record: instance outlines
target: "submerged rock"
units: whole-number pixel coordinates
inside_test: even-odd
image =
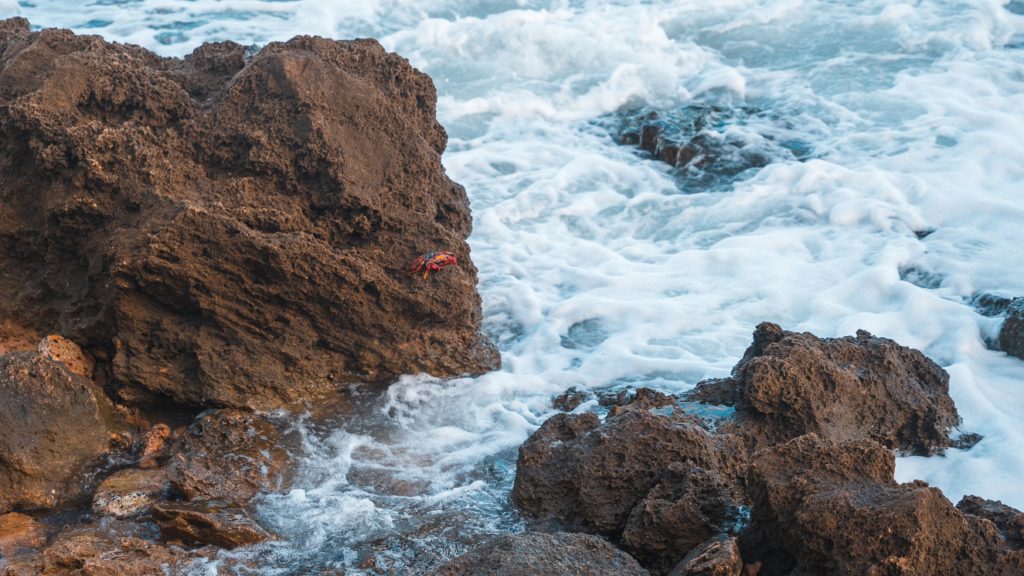
[[[895,465],[893,453],[872,440],[860,439],[837,443],[810,434],[756,454],[752,463],[748,484],[753,505],[751,526],[740,539],[746,560],[763,560],[762,576],[789,574],[939,574],[975,575],[1024,573],[1024,552],[1010,550],[991,522],[962,514],[937,490],[920,481],[899,485],[892,479]]]
[[[97,385],[48,358],[35,353],[17,352],[0,356],[0,486],[0,513],[15,509],[47,509],[86,498],[95,481],[93,474],[113,448],[127,448],[128,438],[118,413]]]
[[[599,537],[581,534],[563,533],[524,533],[499,536],[429,573],[433,576],[549,576],[568,575],[591,576],[648,576],[647,572],[632,558]]]
[[[256,415],[231,409],[208,412],[197,419],[183,436],[180,452],[173,457],[169,465],[168,474],[173,489],[188,500],[220,500],[244,505],[257,494],[279,489],[287,476],[290,463],[289,457],[279,442],[280,434],[272,424]]]
[[[0,22],[0,237],[0,316],[44,332],[60,331],[100,358],[109,358],[122,398],[138,401],[171,399],[181,404],[269,409],[297,404],[355,382],[384,382],[401,374],[425,372],[440,376],[482,372],[497,367],[499,355],[480,333],[481,312],[476,273],[466,240],[472,226],[466,192],[446,176],[440,160],[447,136],[435,118],[436,92],[429,78],[372,40],[338,41],[307,37],[269,44],[249,60],[237,43],[206,44],[184,59],[161,58],[141,48],[55,29],[32,32],[24,18]],[[436,248],[454,252],[459,263],[426,282],[403,272],[406,261]]]
[[[916,454],[930,454],[950,445],[949,432],[960,420],[948,391],[948,373],[920,352],[862,331],[853,337],[823,339],[810,334],[785,331],[775,324],[761,323],[754,332],[754,341],[734,369],[732,378],[711,381],[698,386],[691,399],[735,399],[738,426],[759,446],[771,445],[808,433],[838,441],[859,438],[870,438],[888,447]]]

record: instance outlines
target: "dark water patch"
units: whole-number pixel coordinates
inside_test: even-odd
[[[791,135],[792,126],[776,114],[753,107],[710,104],[690,104],[669,109],[643,107],[622,111],[601,121],[618,143],[637,147],[650,156],[674,167],[682,188],[689,191],[727,188],[737,181],[752,177],[762,168],[774,162],[803,161],[814,156],[812,144]]]
[[[898,271],[901,280],[908,282],[916,286],[927,289],[935,289],[940,287],[944,278],[940,274],[930,271],[922,269],[912,265],[900,267]]]
[[[566,334],[561,337],[561,346],[568,349],[592,350],[605,341],[608,337],[608,333],[600,319],[593,318],[577,322],[570,326]]]

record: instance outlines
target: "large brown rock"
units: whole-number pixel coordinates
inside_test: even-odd
[[[182,542],[191,545],[210,545],[231,549],[270,540],[274,537],[252,519],[246,511],[238,507],[216,502],[166,502],[157,504],[153,508],[153,517],[160,529],[161,535],[165,540]]]
[[[64,333],[100,359],[109,358],[123,397],[138,400],[167,397],[181,403],[269,409],[298,403],[356,381],[382,382],[403,373],[424,372],[444,376],[485,371],[498,366],[497,352],[479,333],[481,316],[476,273],[466,242],[471,223],[465,190],[447,178],[439,160],[447,137],[435,119],[435,90],[429,78],[372,40],[338,41],[306,37],[270,44],[249,60],[240,44],[205,44],[183,60],[160,58],[141,48],[54,29],[32,32],[24,19],[0,21],[0,287],[0,314],[39,331]],[[426,280],[404,273],[407,261],[430,250],[451,250],[460,262]]]
[[[489,542],[476,548],[429,573],[433,576],[648,576],[647,572],[632,558],[599,537],[582,534],[562,533],[523,533],[497,537]]]
[[[129,441],[115,408],[97,386],[59,363],[35,353],[16,352],[0,356],[0,513],[15,509],[39,509],[50,508],[84,498],[95,483],[93,471],[114,448],[127,448]]]
[[[619,407],[602,423],[595,414],[558,414],[547,421],[520,447],[512,498],[524,515],[533,519],[552,522],[575,529],[617,537],[621,534],[634,507],[662,480],[663,472],[673,463],[691,463],[717,476],[719,484],[732,487],[743,474],[746,453],[738,438],[728,435],[717,435],[704,428],[701,421],[672,406],[651,407],[656,395],[638,392],[633,404]]]
[[[221,500],[244,505],[257,494],[278,490],[288,477],[290,466],[289,456],[279,442],[280,432],[269,422],[259,416],[233,409],[224,409],[210,412],[199,417],[182,437],[180,452],[173,457],[168,467],[168,476],[175,491],[188,500]]]
[[[810,434],[756,454],[752,463],[748,484],[753,504],[752,523],[741,539],[745,560],[763,560],[761,576],[835,574],[901,575],[924,574],[988,575],[1024,573],[1024,552],[1010,550],[991,521],[960,513],[939,491],[922,482],[898,484],[893,480],[894,458],[892,452],[872,441],[863,439],[836,443]]]
[[[736,423],[756,446],[769,446],[808,433],[837,441],[861,438],[870,438],[890,448],[917,454],[929,454],[949,445],[949,431],[960,422],[948,389],[948,373],[920,352],[860,330],[855,337],[823,339],[810,334],[785,331],[775,324],[761,323],[755,331],[753,342],[734,369],[731,378],[703,383],[690,397],[694,399],[715,402],[734,403],[737,411]]]

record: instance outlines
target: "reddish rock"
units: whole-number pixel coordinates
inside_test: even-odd
[[[223,503],[206,501],[207,502],[165,502],[156,504],[153,508],[153,518],[159,527],[163,538],[170,541],[178,541],[191,545],[210,545],[231,549],[270,540],[274,537],[260,526],[241,508]]]
[[[17,351],[22,352],[35,350],[40,336],[33,330],[7,319],[0,319],[0,354],[4,354]],[[0,279],[1,286],[4,279]]]
[[[599,537],[581,534],[561,533],[523,533],[497,537],[489,542],[470,551],[435,570],[428,572],[432,576],[550,576],[563,575],[586,576],[648,576],[647,572],[632,558]]]
[[[0,515],[0,557],[13,555],[21,548],[37,548],[45,544],[45,534],[43,528],[33,517],[13,512]]]
[[[231,409],[208,412],[196,420],[184,435],[180,452],[173,457],[167,471],[174,490],[189,500],[221,500],[241,504],[246,503],[259,493],[278,490],[285,480],[290,463],[289,458],[279,442],[280,433],[272,424],[256,415]]]
[[[736,539],[725,535],[719,535],[708,540],[693,548],[679,564],[674,567],[668,576],[744,576],[744,565]]]
[[[673,462],[663,471],[661,479],[633,509],[622,532],[622,541],[625,549],[653,574],[667,574],[692,550],[709,538],[737,527],[742,519],[739,508],[717,475],[692,464]]]
[[[148,512],[154,504],[166,498],[170,490],[170,486],[165,469],[126,469],[119,471],[104,479],[97,488],[93,496],[92,510],[96,515],[126,518]]]
[[[114,447],[126,447],[127,437],[115,408],[95,384],[48,358],[32,353],[18,352],[0,356],[0,497],[0,510],[53,508],[86,497],[94,483],[93,473]]]
[[[617,536],[621,534],[633,509],[661,479],[662,471],[675,462],[691,463],[718,475],[722,484],[734,488],[734,483],[742,474],[746,453],[738,438],[726,435],[716,435],[703,428],[701,421],[671,406],[656,408],[647,407],[648,394],[638,394],[637,404],[622,407],[602,423],[592,412],[578,415],[558,414],[547,421],[520,447],[512,498],[524,515],[535,520],[550,521],[575,529]]]
[[[823,339],[808,333],[788,332],[773,324],[763,323],[755,330],[753,343],[733,370],[733,378],[708,382],[691,395],[692,399],[736,399],[737,425],[760,446],[769,446],[810,432],[837,441],[859,438],[870,438],[888,447],[916,454],[929,454],[950,445],[949,432],[960,421],[948,391],[948,374],[920,352],[860,330],[855,337]]]
[[[32,32],[24,19],[10,19],[0,25],[0,266],[0,315],[39,331],[60,331],[100,358],[109,357],[122,397],[137,401],[170,399],[183,404],[268,409],[305,403],[355,382],[385,382],[401,374],[425,372],[440,376],[482,372],[498,366],[498,354],[480,333],[481,312],[476,273],[466,241],[472,225],[465,191],[446,176],[440,160],[447,134],[435,120],[435,90],[429,78],[372,40],[338,41],[306,37],[268,45],[248,61],[237,43],[204,45],[183,60],[158,57],[144,49],[54,29]],[[459,262],[426,282],[403,272],[405,264],[420,253],[438,249],[454,252]]]
[[[170,445],[168,441],[171,435],[171,431],[169,426],[162,423],[158,423],[151,428],[142,438],[139,455],[138,468],[152,468],[158,466],[168,455]]]
[[[94,362],[76,343],[57,335],[49,335],[38,344],[38,352],[42,355],[63,364],[73,372],[89,379],[93,378]]]
[[[992,522],[960,513],[938,490],[920,482],[897,484],[893,479],[894,455],[874,441],[860,439],[836,444],[811,434],[754,455],[748,483],[753,504],[752,523],[740,540],[746,560],[763,560],[761,576],[788,574],[855,574],[888,575],[933,574],[979,575],[1024,573],[1024,553],[1009,549]]]
[[[557,409],[566,412],[570,412],[574,410],[588,399],[591,395],[585,391],[581,391],[574,387],[568,388],[568,390],[552,399],[552,406]]]

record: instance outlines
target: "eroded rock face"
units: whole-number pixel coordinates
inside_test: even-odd
[[[732,378],[709,382],[697,390],[690,398],[705,400],[735,400],[737,422],[759,446],[771,445],[808,433],[838,441],[859,438],[870,438],[888,447],[916,454],[928,454],[950,445],[949,432],[960,421],[948,391],[948,374],[920,352],[860,330],[855,337],[823,339],[810,334],[785,331],[775,324],[761,323],[754,332],[754,341],[734,369]]]
[[[986,519],[994,523],[996,527],[1009,547],[1016,550],[1024,549],[1024,513],[1000,502],[969,495],[963,497],[960,502],[956,505],[957,509],[964,513]]]
[[[546,421],[520,448],[512,497],[523,513],[530,518],[547,521],[580,530],[616,536],[620,535],[633,509],[662,478],[662,472],[675,462],[691,463],[717,475],[724,486],[742,475],[745,451],[737,438],[727,435],[715,435],[703,427],[701,421],[671,406],[651,407],[648,402],[657,395],[637,393],[635,405],[621,407],[602,424],[595,414],[559,414]]]
[[[741,576],[744,571],[744,565],[736,539],[725,535],[719,535],[708,540],[693,548],[687,556],[677,564],[669,574],[669,576]]]
[[[155,505],[153,509],[153,518],[159,527],[163,538],[172,541],[179,541],[189,545],[211,545],[230,549],[262,542],[274,537],[251,518],[247,512],[240,508],[217,502],[166,502]]]
[[[338,41],[304,37],[269,45],[248,61],[243,47],[232,43],[204,45],[183,60],[160,58],[141,48],[53,29],[31,32],[25,19],[0,22],[0,269],[0,315],[42,331],[60,331],[100,358],[112,358],[113,374],[125,399],[171,398],[180,403],[269,409],[297,403],[355,381],[384,381],[403,373],[426,372],[441,376],[485,371],[498,366],[497,352],[480,336],[480,302],[466,238],[471,225],[466,192],[446,177],[440,161],[447,137],[435,119],[435,91],[429,78],[372,40]],[[407,261],[430,250],[451,250],[460,262],[427,281],[404,273]]]
[[[500,536],[431,572],[431,576],[545,576],[560,575],[599,576],[647,576],[648,574],[636,561],[601,538],[591,535],[568,533],[524,533]]]
[[[182,438],[181,450],[171,460],[167,471],[173,489],[188,500],[220,500],[244,505],[258,493],[278,490],[287,475],[290,459],[278,441],[280,434],[272,424],[256,415],[231,409],[208,412],[196,420]]]
[[[938,490],[922,482],[898,484],[893,480],[894,455],[876,442],[865,439],[834,443],[811,434],[755,454],[748,483],[753,504],[752,524],[740,541],[746,560],[763,560],[762,576],[818,574],[958,574],[971,575],[1024,573],[1024,553],[1009,549],[992,522],[960,513]]]
[[[0,515],[0,557],[16,555],[20,549],[29,548],[37,548],[45,543],[45,533],[43,528],[33,517],[13,512]]]
[[[35,353],[17,352],[0,356],[0,486],[0,513],[15,509],[47,509],[84,498],[95,483],[93,473],[113,448],[127,448],[129,441],[115,408],[97,386],[59,363]]]

